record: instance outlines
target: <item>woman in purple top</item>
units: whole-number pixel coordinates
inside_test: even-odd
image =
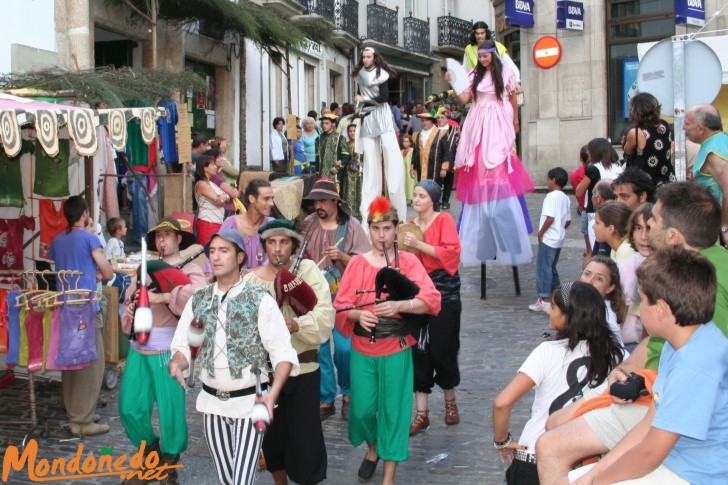
[[[215,159],[215,163],[218,168],[218,172],[209,179],[214,183],[224,192],[230,196],[230,201],[224,205],[225,212],[223,216],[227,217],[235,213],[235,209],[232,200],[235,198],[239,197],[239,191],[225,179],[222,173],[223,168],[225,164],[225,161],[222,150],[211,148],[204,153],[204,155],[211,156]]]

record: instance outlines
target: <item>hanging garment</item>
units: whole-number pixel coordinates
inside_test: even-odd
[[[7,291],[3,289],[0,289],[0,354],[7,354],[8,350],[8,310],[6,298],[7,298]]]
[[[142,138],[140,121],[137,119],[132,119],[127,126],[127,152],[130,166],[135,170],[147,172],[150,164],[149,155],[149,147],[143,142]]]
[[[62,138],[59,142],[59,153],[54,157],[48,157],[42,149],[40,144],[37,144],[35,150],[35,168],[34,193],[40,196],[58,198],[66,197],[70,196],[68,178],[70,149],[69,140]]]
[[[91,302],[78,305],[69,303],[62,306],[61,315],[61,326],[60,339],[64,346],[59,346],[56,357],[56,364],[61,366],[82,364],[97,360],[99,358],[96,348],[95,312],[92,303]]]
[[[50,343],[50,339],[52,327],[52,319],[54,308],[46,308],[43,314],[42,324],[43,328],[43,340],[42,357],[43,355],[42,364],[42,371],[46,371],[47,359]]]
[[[46,309],[46,315],[50,314],[50,337],[47,339],[48,343],[48,348],[46,354],[45,365],[45,369],[50,370],[79,370],[89,365],[87,363],[64,366],[57,364],[57,355],[61,334],[61,315],[63,307],[59,306],[57,307]]]
[[[25,324],[28,317],[29,309],[26,307],[21,307],[18,318],[20,330],[20,339],[18,357],[18,365],[23,366],[27,366],[28,362],[28,339],[27,328]]]
[[[22,208],[24,204],[24,199],[20,160],[21,156],[10,158],[6,155],[4,151],[0,150],[0,206]]]
[[[20,308],[15,307],[16,297],[22,292],[19,290],[14,290],[9,293],[6,299],[6,302],[8,310],[7,314],[8,322],[8,349],[6,361],[6,364],[18,364],[19,359],[20,337],[20,321],[19,316]]]
[[[176,102],[172,100],[165,100],[159,102],[158,106],[165,108],[167,115],[163,118],[157,119],[158,130],[163,152],[164,163],[178,163],[179,159],[176,140],[176,127],[178,120],[178,112]]]
[[[44,345],[43,324],[44,311],[32,309],[26,313],[25,323],[24,321],[27,338],[27,366],[29,372],[35,372],[39,370],[43,367],[43,349]]]
[[[23,252],[24,230],[35,230],[35,220],[31,217],[23,216],[18,219],[0,219],[0,270],[20,270],[24,269]]]
[[[66,200],[57,201],[46,199],[40,199],[39,204],[40,234],[40,245],[39,258],[49,259],[50,246],[54,238],[66,228],[68,224],[63,213],[63,207]]]

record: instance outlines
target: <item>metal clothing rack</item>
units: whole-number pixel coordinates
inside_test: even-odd
[[[23,438],[21,445],[24,450],[30,437],[38,427],[38,421],[36,409],[35,382],[35,372],[28,370],[29,399],[31,415],[30,420],[15,420],[3,421],[4,424],[17,425],[29,425],[30,428]],[[83,272],[74,270],[56,271],[26,270],[0,270],[0,276],[12,276],[23,282],[26,277],[33,277],[42,275],[55,276],[71,276],[82,275]],[[40,433],[41,438],[47,438],[49,435],[48,421],[46,417],[43,422],[43,428]]]

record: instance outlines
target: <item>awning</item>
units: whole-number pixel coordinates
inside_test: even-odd
[[[127,122],[135,118],[140,119],[142,138],[145,144],[150,144],[156,136],[156,119],[166,116],[166,110],[157,107],[135,108],[121,108],[98,110],[33,100],[0,93],[0,141],[7,156],[13,157],[20,153],[22,142],[21,128],[31,125],[36,129],[38,141],[47,155],[53,157],[59,153],[58,129],[65,125],[76,146],[76,151],[83,156],[92,156],[98,151],[97,126],[106,126],[112,146],[116,150],[123,150],[127,140]]]

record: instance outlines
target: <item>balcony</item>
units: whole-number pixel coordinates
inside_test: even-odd
[[[334,9],[335,0],[299,0],[300,2],[306,9],[305,13],[308,15],[318,15],[323,18],[332,22],[332,24],[335,20],[334,16],[335,8]]]
[[[392,10],[377,4],[371,4],[367,6],[367,38],[371,40],[397,47],[399,42],[398,33],[398,10]]]
[[[438,50],[446,54],[461,55],[464,49],[468,44],[472,28],[472,22],[448,15],[449,16],[438,17]]]
[[[335,22],[337,30],[341,30],[346,33],[350,34],[354,39],[359,39],[358,24],[359,3],[355,0],[337,0],[335,4],[334,11]]]
[[[262,4],[285,18],[291,17],[297,15],[301,15],[305,10],[305,4],[302,4],[302,0],[262,0]]]
[[[430,41],[430,35],[429,22],[412,17],[410,12],[410,16],[403,19],[403,28],[404,46],[405,50],[426,55],[430,55],[431,50]]]

